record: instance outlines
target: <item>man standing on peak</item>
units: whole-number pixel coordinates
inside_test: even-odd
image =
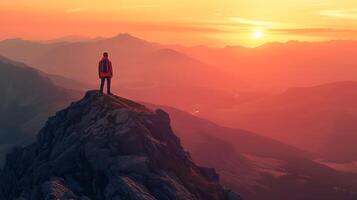
[[[98,73],[100,80],[101,78],[100,93],[103,93],[104,83],[105,85],[105,79],[107,82],[107,94],[110,95],[111,95],[110,87],[111,85],[111,79],[113,75],[112,64],[110,60],[108,58],[108,53],[106,52],[103,53],[103,57],[100,61],[98,67]]]

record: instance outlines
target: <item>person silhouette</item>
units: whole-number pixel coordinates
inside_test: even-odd
[[[101,81],[100,86],[100,93],[103,93],[103,90],[104,86],[106,80],[107,82],[107,94],[110,95],[111,95],[111,78],[113,77],[113,73],[112,64],[108,57],[108,53],[104,51],[103,56],[99,63],[98,68],[98,74]]]

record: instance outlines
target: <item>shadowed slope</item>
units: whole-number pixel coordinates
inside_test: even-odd
[[[0,141],[0,166],[2,162],[2,153],[14,144],[28,143],[34,139],[34,132],[38,132],[50,114],[52,114],[57,110],[64,107],[68,103],[69,103],[75,94],[75,92],[59,87],[54,84],[40,72],[21,63],[14,62],[6,58],[0,56]]]

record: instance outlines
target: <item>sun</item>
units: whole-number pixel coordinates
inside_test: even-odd
[[[254,39],[260,39],[264,37],[264,33],[261,31],[254,31],[256,32],[252,32],[254,33],[252,34]]]

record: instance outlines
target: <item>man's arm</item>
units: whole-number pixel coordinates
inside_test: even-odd
[[[98,63],[98,75],[100,79],[100,73],[101,61]]]
[[[109,65],[110,75],[112,78],[113,74],[112,63],[110,60]]]

